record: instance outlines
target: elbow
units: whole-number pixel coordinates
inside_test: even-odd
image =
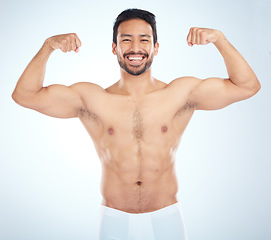
[[[258,78],[255,84],[254,90],[255,94],[260,91],[261,87],[261,85],[259,81],[258,82]]]
[[[11,96],[12,99],[16,102],[18,101],[16,100],[17,98],[15,91],[14,91]]]
[[[19,105],[24,106],[25,98],[26,97],[24,97],[20,94],[18,92],[14,91],[11,96],[14,101]]]
[[[22,104],[19,102],[21,102],[19,97],[18,96],[14,91],[11,96],[14,102],[20,105]]]
[[[253,96],[259,92],[261,88],[261,84],[260,83],[257,78],[256,80],[252,87],[250,87],[251,96]]]
[[[19,105],[26,108],[31,108],[32,105],[34,100],[35,94],[31,94],[23,92],[14,91],[11,96],[14,101]]]
[[[257,78],[258,88],[258,92],[261,88],[261,84],[258,80]]]

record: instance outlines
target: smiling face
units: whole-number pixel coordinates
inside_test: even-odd
[[[151,25],[143,20],[139,19],[130,19],[132,20],[125,21],[120,24],[118,28],[117,41],[117,46],[114,42],[112,45],[112,50],[113,54],[117,55],[120,67],[128,73],[137,76],[143,73],[149,69],[152,63],[154,55],[157,55],[158,51],[159,44],[157,42],[154,46],[153,35]]]

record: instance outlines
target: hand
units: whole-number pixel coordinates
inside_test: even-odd
[[[194,44],[201,45],[205,45],[209,43],[215,43],[219,38],[221,36],[222,32],[212,29],[202,28],[192,27],[194,28],[190,28],[190,31],[187,37],[187,39],[188,45],[192,47]]]
[[[75,51],[77,54],[79,51],[79,47],[81,47],[81,42],[77,35],[78,34],[72,33],[68,34],[66,34],[58,35],[51,37],[46,40],[46,42],[53,50],[60,49],[62,50],[60,51],[67,53],[65,52]]]

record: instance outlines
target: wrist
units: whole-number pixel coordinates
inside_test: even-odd
[[[51,54],[55,49],[52,48],[50,43],[51,41],[51,39],[49,38],[47,39],[46,39],[42,47],[42,49],[44,49],[47,53]]]
[[[221,31],[217,30],[216,29],[217,33],[217,38],[215,42],[214,41],[214,45],[219,46],[222,42],[226,40],[226,39],[224,35]]]

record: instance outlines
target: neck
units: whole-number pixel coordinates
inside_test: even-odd
[[[151,69],[149,69],[143,73],[137,76],[132,75],[121,69],[121,77],[117,84],[118,88],[123,92],[129,95],[134,96],[141,96],[146,94],[152,90],[154,88],[155,84],[155,80],[151,75]]]

